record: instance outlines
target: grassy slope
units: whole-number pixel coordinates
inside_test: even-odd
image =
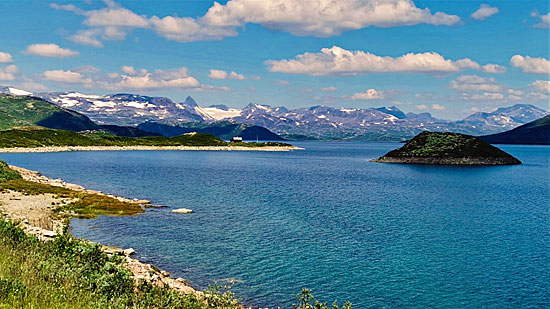
[[[471,157],[494,158],[507,158],[512,156],[497,148],[486,143],[475,137],[463,134],[443,132],[423,132],[412,139],[401,148],[391,151],[384,156],[389,157],[424,157],[447,158],[460,158]]]
[[[137,137],[122,137],[107,133],[100,132],[96,133],[77,133],[69,131],[48,129],[33,127],[29,128],[23,128],[0,131],[0,148],[25,147],[64,146],[226,146],[230,144],[212,135],[203,133],[191,133],[168,138],[159,136]],[[239,143],[234,145],[251,147],[272,146],[291,146],[287,144],[277,143]]]
[[[0,130],[6,130],[14,127],[27,126],[35,126],[37,125],[52,128],[75,131],[99,129],[99,126],[94,123],[87,117],[78,113],[66,110],[53,104],[38,98],[22,96],[0,95]]]
[[[205,291],[203,297],[192,294],[182,294],[164,287],[156,287],[146,283],[135,284],[131,272],[123,267],[123,260],[116,256],[109,257],[101,251],[100,245],[76,239],[66,233],[52,241],[40,241],[32,235],[27,235],[14,224],[6,221],[0,217],[0,307],[15,308],[179,308],[239,308],[237,299],[229,292],[222,293],[216,288]]]
[[[545,117],[523,125],[511,130],[504,132],[490,135],[482,136],[479,138],[489,143],[500,144],[527,144],[550,145],[550,115],[545,116]]]

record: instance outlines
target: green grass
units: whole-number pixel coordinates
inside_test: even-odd
[[[62,128],[75,131],[95,129],[99,129],[99,126],[94,123],[88,118],[80,114],[62,108],[42,99],[24,96],[20,96],[4,95],[0,94],[0,130],[10,129],[14,127],[29,126],[34,126],[38,125],[58,129]]]
[[[115,256],[108,256],[102,252],[100,245],[73,238],[70,234],[66,233],[50,241],[40,241],[34,236],[25,234],[16,224],[8,222],[0,216],[0,308],[239,308],[238,301],[230,291],[223,291],[218,287],[212,288],[204,292],[204,297],[191,294],[182,294],[165,287],[159,287],[143,282],[136,285],[130,271],[124,268],[122,258]]]
[[[227,146],[229,145],[251,147],[276,146],[291,146],[291,145],[280,143],[228,143],[215,136],[204,133],[189,133],[169,138],[160,136],[136,137],[122,137],[103,132],[83,133],[79,133],[63,130],[48,129],[37,127],[27,127],[0,131],[0,148],[8,148],[21,147],[25,148],[42,147],[85,146]]]
[[[505,152],[475,137],[463,134],[444,132],[423,132],[416,136],[402,147],[398,149],[391,151],[384,156],[389,157],[416,157],[455,158],[476,157],[499,158],[506,158],[511,156]]]
[[[88,218],[93,218],[99,215],[109,215],[113,216],[132,215],[144,212],[144,210],[140,205],[133,203],[121,201],[117,199],[103,195],[89,193],[71,190],[66,188],[37,183],[24,180],[17,172],[10,169],[4,161],[0,160],[0,191],[10,190],[20,192],[27,195],[31,195],[52,194],[57,197],[62,198],[66,198],[73,201],[54,210],[58,213],[64,212],[73,213],[75,217]]]

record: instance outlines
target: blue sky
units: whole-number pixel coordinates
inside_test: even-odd
[[[491,111],[498,107],[526,102],[549,110],[549,35],[550,17],[548,1],[469,1],[351,0],[231,0],[216,4],[212,1],[34,1],[0,0],[0,85],[11,85],[32,91],[78,91],[91,94],[102,94],[126,92],[168,97],[181,102],[190,94],[201,105],[223,104],[233,107],[241,107],[251,102],[293,108],[321,105],[364,108],[395,105],[404,111],[429,112],[441,118],[457,119],[476,111]]]

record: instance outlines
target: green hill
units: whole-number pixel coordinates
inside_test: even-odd
[[[32,127],[28,128],[22,128],[0,131],[0,148],[27,147],[64,146],[226,146],[228,143],[210,134],[198,133],[187,134],[169,138],[156,136],[144,137],[123,137],[108,133],[103,132],[83,133],[79,133],[63,130],[48,129],[37,127]]]
[[[227,140],[235,136],[239,136],[243,137],[243,140],[260,140],[281,141],[285,139],[263,127],[236,123],[225,121],[219,121],[221,122],[209,123],[184,123],[176,125],[172,125],[153,122],[146,122],[138,125],[138,128],[145,131],[161,134],[169,137],[191,132],[199,132],[211,134]]]
[[[505,132],[489,135],[479,137],[486,142],[493,144],[522,144],[545,145],[550,145],[550,115],[547,116]]]
[[[40,126],[55,129],[60,129],[73,131],[96,130],[101,128],[93,122],[87,117],[78,113],[64,109],[46,101],[38,98],[24,96],[0,95],[0,130],[10,129],[15,127],[34,126]]]
[[[377,159],[373,160],[374,162],[397,163],[422,164],[445,165],[504,165],[521,164],[521,162],[509,154],[473,136],[455,133],[443,132],[423,132],[412,139],[400,148],[389,152],[385,155]]]

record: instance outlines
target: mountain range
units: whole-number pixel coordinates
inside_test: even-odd
[[[539,119],[528,123],[511,130],[504,132],[480,137],[483,141],[493,144],[521,144],[544,145],[550,145],[550,115],[549,115]]]
[[[221,104],[204,107],[199,106],[193,98],[189,97],[183,102],[177,103],[166,97],[154,97],[131,94],[89,95],[73,92],[51,92],[31,94],[65,108],[78,112],[103,125],[118,125],[136,127],[143,123],[163,124],[163,131],[169,126],[184,128],[195,127],[199,124],[209,125],[224,121],[239,124],[263,127],[286,138],[317,139],[332,139],[386,141],[404,140],[412,137],[423,131],[447,131],[475,135],[485,135],[497,133],[512,129],[545,116],[549,112],[532,105],[520,104],[498,109],[490,113],[477,112],[459,121],[453,121],[435,118],[429,113],[405,113],[395,106],[365,109],[316,106],[291,110],[285,107],[273,107],[268,105],[250,104],[241,109],[231,108]],[[17,95],[29,95],[30,92],[5,86],[1,91]]]

